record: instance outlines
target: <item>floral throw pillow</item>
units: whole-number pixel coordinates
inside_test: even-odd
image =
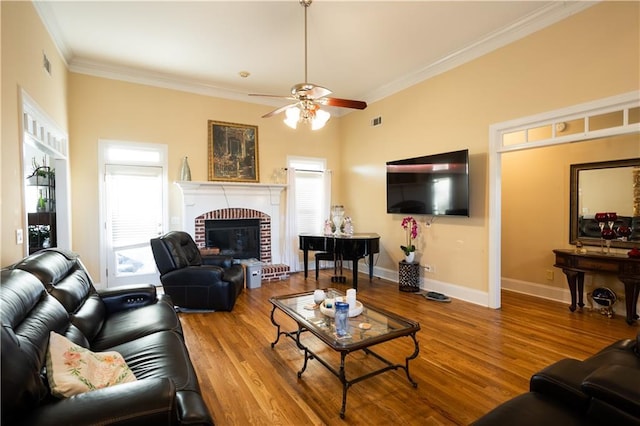
[[[51,332],[46,362],[47,368],[47,376],[52,395],[63,398],[68,397],[81,393],[107,387],[117,384],[135,381],[135,377],[120,354],[116,351],[95,353],[75,344],[66,338],[54,332]]]

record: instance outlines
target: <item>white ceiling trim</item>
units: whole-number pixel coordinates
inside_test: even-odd
[[[368,103],[372,103],[461,65],[515,41],[595,5],[600,1],[555,2],[509,26],[493,33],[421,69],[399,78],[363,96],[362,99]],[[46,2],[34,2],[34,5],[70,71],[82,74],[175,90],[207,96],[233,100],[263,105],[280,106],[282,102],[276,99],[249,97],[247,93],[214,86],[205,82],[181,78],[174,75],[148,71],[127,67],[108,65],[101,62],[85,60],[68,60],[73,56],[73,52],[64,43],[57,23],[45,19],[44,16],[52,16],[47,11],[49,7]],[[343,115],[350,112],[350,110],[336,108],[332,115]]]
[[[44,1],[33,1],[32,3],[35,9],[49,34],[53,40],[58,52],[66,66],[69,66],[68,60],[72,55],[71,49],[64,43],[64,39],[61,31],[57,23],[54,19],[47,19],[47,17],[54,16],[48,3]]]
[[[529,35],[544,28],[582,11],[598,3],[598,1],[592,2],[556,2],[542,9],[507,27],[493,33],[484,38],[441,59],[423,68],[381,87],[367,96],[365,101],[372,103],[393,94],[480,57]]]

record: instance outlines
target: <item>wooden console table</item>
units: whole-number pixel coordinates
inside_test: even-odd
[[[640,259],[633,259],[621,254],[609,254],[594,252],[578,253],[573,250],[554,249],[556,259],[554,266],[560,268],[566,276],[571,294],[571,301],[570,310],[575,312],[577,299],[577,306],[583,308],[584,276],[585,272],[612,274],[617,276],[620,281],[624,284],[625,292],[626,320],[629,324],[638,319],[637,308],[638,296],[640,292]]]

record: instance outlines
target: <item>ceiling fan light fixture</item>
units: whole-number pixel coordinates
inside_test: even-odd
[[[292,129],[296,129],[298,123],[306,123],[311,125],[312,130],[317,130],[323,128],[326,123],[330,118],[330,112],[320,109],[320,105],[327,105],[333,107],[352,108],[361,110],[366,108],[366,102],[353,100],[327,97],[333,92],[324,87],[309,83],[307,77],[308,54],[307,49],[307,10],[313,0],[299,0],[299,2],[304,8],[304,76],[305,78],[304,83],[295,84],[291,89],[291,95],[287,97],[272,95],[249,94],[249,96],[261,96],[282,98],[295,101],[296,103],[284,106],[276,109],[264,115],[263,118],[267,118],[286,111],[286,118],[282,121]]]
[[[298,122],[302,121],[301,118],[301,113],[300,109],[296,106],[287,109],[285,114],[287,115],[283,121],[286,125],[292,129],[296,129]]]
[[[317,130],[323,128],[327,122],[329,120],[330,116],[329,112],[319,109],[317,109],[313,118],[311,122],[311,126],[312,130]]]

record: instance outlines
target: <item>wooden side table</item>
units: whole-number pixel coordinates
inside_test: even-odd
[[[420,263],[408,263],[404,261],[399,262],[399,290],[406,292],[416,292],[420,290],[419,283],[419,273]]]

